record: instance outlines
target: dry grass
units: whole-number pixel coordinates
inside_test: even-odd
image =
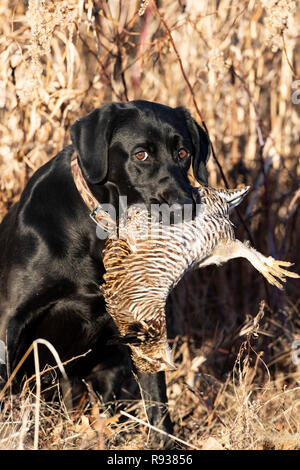
[[[0,219],[18,198],[28,179],[39,166],[51,158],[70,141],[68,130],[72,121],[105,102],[139,98],[188,107],[196,118],[207,126],[218,162],[212,157],[209,163],[210,184],[217,187],[225,184],[220,167],[230,187],[243,183],[251,185],[253,190],[241,208],[243,224],[236,213],[233,217],[239,239],[252,237],[254,246],[264,253],[295,262],[299,274],[299,205],[300,105],[292,102],[293,84],[300,76],[300,11],[298,3],[288,0],[214,0],[210,2],[195,0],[160,0],[158,11],[150,0],[148,10],[138,12],[143,2],[100,1],[2,0],[0,8]],[[300,339],[299,288],[297,281],[289,280],[285,293],[267,287],[257,273],[243,261],[233,261],[221,268],[210,267],[186,277],[170,297],[169,334],[178,370],[168,375],[168,392],[176,436],[199,448],[222,446],[227,449],[299,449],[300,397],[299,392],[300,366],[292,363],[292,341]],[[148,435],[147,427],[124,418],[120,413],[122,409],[144,420],[143,407],[132,384],[128,384],[127,401],[106,407],[88,390],[86,399],[73,415],[61,404],[40,403],[38,448],[59,449],[80,448],[143,449]],[[20,396],[6,396],[0,419],[0,448],[30,448],[34,446],[35,416],[35,396],[28,386]],[[265,314],[254,327],[253,320],[259,311]]]
[[[177,338],[174,347],[174,357],[179,369],[167,374],[170,413],[175,425],[176,449],[291,450],[300,450],[300,385],[296,384],[299,371],[287,373],[287,368],[272,378],[261,354],[255,351],[258,339],[263,332],[259,325],[263,318],[263,304],[259,314],[239,332],[242,342],[231,372],[221,380],[213,373],[215,364],[209,364],[200,371],[198,367],[208,360],[201,349],[191,346],[186,338]],[[69,411],[61,397],[56,403],[39,401],[39,418],[37,423],[36,418],[37,397],[27,383],[20,395],[7,395],[3,402],[0,425],[0,449],[85,449],[127,450],[160,449],[159,432],[154,430],[149,440],[149,429],[143,406],[131,384],[127,384],[127,398],[104,405],[87,384],[87,394],[78,405],[75,411]],[[38,441],[35,446],[34,438],[38,428]],[[156,436],[156,445],[151,439]],[[224,354],[224,350],[220,349],[219,353]]]

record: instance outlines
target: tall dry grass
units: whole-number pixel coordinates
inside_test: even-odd
[[[26,183],[35,170],[70,142],[69,127],[75,119],[106,102],[142,98],[174,106],[185,105],[197,120],[207,127],[215,154],[209,161],[209,181],[212,186],[248,184],[254,189],[233,218],[239,239],[251,237],[255,246],[264,253],[295,262],[299,273],[299,208],[300,104],[293,103],[300,76],[300,3],[288,0],[211,0],[162,0],[158,2],[82,0],[57,1],[51,0],[2,0],[0,8],[0,219],[18,198]],[[293,341],[300,339],[299,288],[298,282],[290,279],[284,293],[266,286],[260,275],[243,261],[235,260],[220,268],[211,267],[186,277],[172,294],[168,313],[169,333],[178,370],[168,375],[168,392],[176,436],[199,448],[220,447],[230,449],[299,448],[300,405],[299,390],[299,366],[292,361]],[[38,448],[143,448],[147,434],[147,426],[122,418],[120,402],[106,407],[87,390],[87,397],[75,413],[70,415],[61,404],[41,403]],[[33,446],[35,395],[28,386],[20,396],[9,396],[5,399],[0,421],[0,448],[27,448]],[[132,384],[128,384],[127,401],[122,403],[123,408],[144,420],[143,407]]]

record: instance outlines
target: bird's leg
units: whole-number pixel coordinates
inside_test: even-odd
[[[200,267],[211,264],[221,264],[231,259],[241,257],[245,258],[267,279],[269,283],[281,289],[284,288],[282,284],[286,281],[286,277],[300,278],[298,274],[287,270],[282,267],[291,267],[293,263],[285,261],[275,260],[274,258],[265,256],[256,250],[247,242],[242,242],[238,240],[225,240],[220,242],[210,255],[201,265]]]

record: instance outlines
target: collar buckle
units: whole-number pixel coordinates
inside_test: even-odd
[[[108,213],[108,212],[104,211],[101,205],[102,204],[98,204],[92,211],[89,215],[90,217],[96,224],[98,226],[106,233],[110,233],[112,229],[109,227],[110,221],[111,223],[111,218]]]

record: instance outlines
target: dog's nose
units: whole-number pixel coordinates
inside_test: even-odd
[[[177,223],[183,219],[189,221],[195,217],[198,203],[200,203],[200,196],[197,188],[192,188],[190,185],[182,188],[169,188],[151,197],[150,204],[159,206],[160,216],[162,212],[165,217],[162,217],[163,223],[167,223],[166,220],[172,224]]]

